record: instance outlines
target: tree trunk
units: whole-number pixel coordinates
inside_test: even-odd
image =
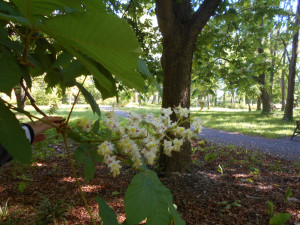
[[[249,100],[247,94],[245,97],[245,101],[248,106],[248,111],[251,111],[250,101]]]
[[[257,100],[257,111],[260,110],[261,110],[261,97],[258,97]]]
[[[283,67],[280,81],[281,89],[281,102],[282,106],[281,107],[281,111],[284,111],[285,109],[285,65],[286,55],[286,51],[284,51],[283,56]]]
[[[210,97],[211,96],[207,95],[207,108],[210,109]]]
[[[291,61],[289,65],[289,70],[288,85],[288,89],[286,106],[285,110],[284,117],[283,119],[289,121],[293,120],[293,109],[294,99],[295,83],[296,69],[297,55],[298,43],[299,31],[300,17],[299,19],[300,13],[300,0],[298,0],[298,3],[296,17],[295,25],[297,26],[297,30],[295,34],[294,33],[292,48],[292,56]]]
[[[157,97],[156,93],[153,95],[152,104],[156,104],[155,103],[157,100],[156,101]]]
[[[271,65],[272,69],[271,67],[270,78],[270,94],[269,92],[270,96],[270,103],[272,103],[273,88],[274,76],[274,72],[275,62],[273,57],[272,60]],[[274,53],[272,49],[271,48],[271,53],[275,58],[276,54],[276,48],[275,46],[275,49]]]
[[[25,91],[22,89],[20,85],[17,85],[14,89],[15,94],[17,103],[17,108],[24,110],[25,107],[26,97]]]
[[[179,1],[175,0],[156,0],[156,13],[159,27],[163,37],[162,46],[163,44],[163,49],[161,61],[164,79],[163,80],[163,94],[162,107],[165,108],[169,107],[173,108],[179,105],[186,108],[190,108],[190,96],[191,74],[193,52],[198,35],[214,13],[216,9],[221,2],[221,0],[204,0],[203,2],[196,12],[193,13],[193,8],[191,2],[188,0],[183,0]],[[161,153],[159,161],[161,167],[167,172],[176,171],[185,171],[191,167],[191,146],[190,142],[184,142],[180,152],[174,152],[171,158]],[[191,125],[187,122],[182,126],[189,128]],[[174,114],[170,116],[172,120],[176,119]]]
[[[267,91],[266,86],[265,76],[265,72],[262,72],[259,76],[259,82],[261,85],[261,93],[262,109],[262,113],[270,113],[271,111],[271,107],[270,96]],[[264,52],[263,49],[259,48],[258,49],[259,54],[262,54]]]

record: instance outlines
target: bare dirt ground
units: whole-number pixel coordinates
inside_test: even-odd
[[[159,178],[171,191],[179,211],[188,225],[223,224],[255,224],[260,225],[269,224],[268,201],[274,204],[274,213],[288,213],[292,216],[286,224],[300,224],[300,162],[291,162],[257,152],[253,152],[234,147],[209,144],[204,139],[193,143],[194,153],[192,157],[193,163],[192,169],[188,172],[167,174],[158,171]],[[8,199],[8,215],[2,218],[1,224],[91,224],[89,217],[85,209],[66,158],[55,156],[42,161],[37,161],[30,167],[25,168],[23,172],[15,164],[11,163],[1,168],[0,173],[0,205],[3,209],[4,204]],[[85,184],[83,178],[80,179],[87,199],[95,215],[98,209],[95,200],[95,196],[100,196],[117,212],[119,222],[125,221],[124,206],[124,196],[131,179],[134,175],[133,171],[125,167],[119,177],[113,179],[106,167],[98,165],[96,176],[89,184]],[[51,147],[62,149],[62,147],[56,145]]]

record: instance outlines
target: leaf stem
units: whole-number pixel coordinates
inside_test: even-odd
[[[93,225],[96,225],[96,223],[92,213],[86,199],[81,187],[80,183],[78,179],[77,172],[73,163],[70,152],[66,138],[66,135],[64,131],[62,134],[64,142],[65,147],[67,152],[68,159],[72,170],[73,175],[76,181],[77,186],[79,190],[82,199],[83,199],[85,206],[86,210],[87,210],[92,221]]]

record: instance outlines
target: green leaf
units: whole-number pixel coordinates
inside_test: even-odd
[[[79,11],[82,10],[81,3],[83,1],[71,0],[63,0],[65,1],[57,0],[29,0],[31,1],[23,0],[13,0],[13,2],[19,9],[22,15],[28,19],[34,25],[36,25],[45,19],[46,19],[46,16],[54,16],[53,11],[58,10],[65,12],[75,11]]]
[[[273,215],[274,209],[274,204],[270,201],[267,202],[268,206],[268,213],[270,217]]]
[[[79,60],[90,72],[93,76],[95,83],[96,88],[101,92],[103,99],[115,96],[115,81],[112,79],[107,78],[103,73],[99,71],[99,69],[95,63],[87,57],[82,54],[79,52],[65,45],[65,48]]]
[[[1,99],[0,100],[0,142],[5,148],[12,156],[14,159],[19,161],[22,163],[30,163],[31,159],[31,147],[27,138],[26,138],[24,130],[22,129],[18,120],[16,119],[14,114],[6,107]]]
[[[0,49],[0,66],[1,70],[0,77],[0,92],[3,92],[10,96],[13,87],[19,83],[21,78],[22,71],[17,60],[16,59],[12,54],[12,53],[5,48]]]
[[[154,215],[150,216],[147,220],[147,224],[165,224],[162,222],[160,223],[159,221],[167,221],[167,217],[172,219],[171,220],[176,224],[174,225],[184,225],[186,224],[184,220],[182,220],[181,216],[176,210],[173,203],[173,198],[171,193],[170,190],[165,187],[158,178],[156,173],[152,171],[148,170],[147,169],[147,174],[152,181],[155,185],[156,186],[155,191],[155,195],[157,203],[156,212],[154,212]],[[164,211],[162,211],[165,207],[165,203],[167,203],[167,208],[168,212]],[[161,199],[163,199],[163,202],[161,202]]]
[[[284,201],[287,202],[288,198],[290,198],[291,197],[293,193],[292,193],[291,189],[288,188],[288,189],[284,197]]]
[[[18,190],[22,193],[23,193],[27,186],[28,185],[24,182],[20,182],[18,186]]]
[[[2,45],[8,48],[9,49],[13,50],[16,54],[21,54],[23,49],[23,47],[20,42],[16,41],[13,41],[8,38],[8,34],[6,30],[4,28],[0,27],[0,39],[1,45]]]
[[[84,163],[84,172],[86,180],[86,184],[87,183],[93,178],[96,171],[95,165],[93,160],[90,155],[86,158],[86,159]]]
[[[146,218],[154,212],[154,207],[155,207],[153,199],[154,197],[153,188],[153,184],[149,178],[148,178],[144,172],[140,172],[134,176],[126,192],[125,197],[125,209],[127,221],[127,224],[131,225],[132,223],[133,225],[137,224]]]
[[[47,72],[47,73],[44,79],[47,83],[50,88],[54,87],[59,84],[62,83],[63,75],[63,74],[62,70],[55,68],[50,68]]]
[[[62,84],[63,86],[67,86],[69,85],[73,86],[75,81],[75,78],[84,74],[87,74],[87,70],[86,69],[78,60],[74,60],[65,67],[64,66]]]
[[[89,145],[86,144],[81,144],[81,145],[77,147],[74,153],[74,157],[78,164],[81,165],[86,157],[85,152],[87,150],[87,146]]]
[[[181,225],[186,223],[180,218],[180,215],[176,211],[174,207],[171,192],[166,188],[162,184],[156,174],[153,171],[147,170],[138,174],[133,178],[126,192],[125,196],[125,200],[126,224],[130,225],[137,224],[147,217],[147,225],[164,225],[169,223],[170,217],[174,221],[176,225]]]
[[[138,71],[147,78],[150,82],[154,83],[154,84],[159,92],[161,94],[162,94],[162,90],[161,87],[153,76],[150,72],[144,60],[140,58],[138,60]]]
[[[155,190],[154,195],[154,199],[153,199],[155,207],[154,208],[153,212],[148,216],[147,221],[147,225],[163,225],[168,224],[169,220],[169,214],[168,205],[168,201],[166,201],[166,196],[165,198],[166,191],[165,189],[160,187],[156,187]]]
[[[99,119],[95,121],[92,126],[92,132],[96,134],[98,134],[100,127],[100,119]]]
[[[103,222],[103,225],[118,225],[117,217],[114,211],[107,205],[105,201],[97,196],[96,198],[95,198],[99,206],[99,214]]]
[[[74,57],[69,52],[65,51],[64,52],[60,54],[57,58],[57,60],[53,63],[52,67],[58,68],[62,67],[66,64],[71,62],[71,61]]]
[[[21,24],[26,26],[30,26],[30,24],[28,20],[22,16],[13,15],[3,14],[5,13],[0,13],[0,19],[7,20],[5,21],[10,21]]]
[[[95,85],[97,89],[101,92],[102,98],[104,99],[115,96],[117,95],[116,84],[116,82],[111,73],[101,65],[98,62],[96,65],[100,73],[108,79],[111,84],[110,88],[108,92],[101,86],[103,86],[101,78],[100,78],[97,76],[93,75]]]
[[[101,112],[99,106],[96,102],[94,98],[82,85],[77,82],[75,82],[76,86],[79,88],[85,99],[90,105],[94,113],[98,113],[96,114],[100,117],[101,116]]]
[[[277,214],[270,219],[269,224],[272,225],[282,225],[286,223],[289,219],[290,218],[290,214],[286,213],[280,213],[278,214]]]
[[[74,13],[61,16],[57,16],[49,19],[39,27],[42,31],[59,41],[64,46],[69,46],[92,58],[108,70],[125,84],[139,90],[143,90],[144,84],[144,80],[136,70],[138,65],[138,56],[142,53],[135,35],[128,24],[117,16],[105,13],[101,10],[97,11],[95,10],[89,13]],[[72,54],[69,49],[66,49]]]

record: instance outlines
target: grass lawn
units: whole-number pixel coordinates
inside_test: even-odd
[[[213,108],[209,110],[205,109],[197,114],[195,113],[200,109],[192,108],[192,115],[201,117],[203,119],[205,127],[228,131],[241,133],[249,135],[257,136],[261,136],[269,138],[279,138],[288,137],[292,135],[295,128],[295,122],[286,122],[282,120],[283,116],[283,112],[279,111],[275,111],[268,115],[264,115],[259,111],[253,111],[249,112],[245,110],[234,110],[222,108]],[[139,107],[118,107],[119,110],[129,111],[133,111],[139,113],[147,113],[151,112],[159,116],[160,111],[160,107],[156,105],[153,106],[149,105]],[[294,119],[299,121],[300,117],[300,109],[296,109],[294,112]]]
[[[195,113],[200,109],[195,108],[191,108],[192,112],[192,115],[201,117],[203,119],[205,127],[228,131],[241,133],[256,136],[261,136],[269,138],[277,138],[290,137],[295,129],[295,122],[286,122],[282,120],[283,112],[279,111],[275,111],[268,115],[264,115],[257,111],[253,111],[249,112],[245,110],[218,108],[213,108],[209,110],[205,109],[199,113]],[[160,113],[160,105],[149,105],[151,104],[140,107],[136,106],[126,107],[119,107],[115,109],[126,111],[131,111],[142,114],[153,113],[158,116]],[[81,105],[75,107],[71,119],[71,123],[82,117],[86,117],[92,120],[96,120],[97,117],[88,106],[79,106]],[[70,107],[67,106],[61,107],[55,112],[55,115],[61,116],[66,118],[70,110]],[[294,120],[300,120],[300,110],[299,108],[294,111]],[[27,107],[26,110],[34,114],[39,116],[31,107]],[[19,116],[19,119],[23,122],[29,121],[23,116]],[[44,108],[43,110],[47,113],[48,109]]]

